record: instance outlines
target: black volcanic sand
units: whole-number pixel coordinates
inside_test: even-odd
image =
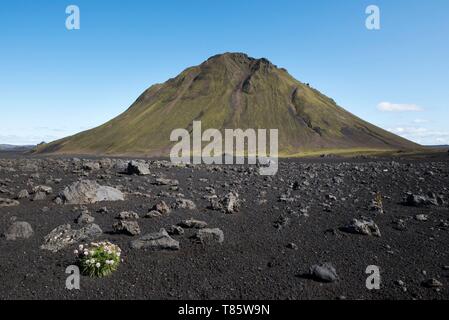
[[[160,162],[149,160],[151,176],[129,176],[114,166],[92,171],[81,170],[83,160],[55,158],[29,158],[2,154],[4,160],[0,160],[0,198],[13,198],[22,188],[31,191],[32,186],[47,185],[53,187],[53,194],[41,201],[21,200],[18,206],[0,208],[0,233],[5,232],[13,217],[31,224],[35,232],[33,237],[25,240],[8,241],[0,237],[0,299],[336,299],[345,297],[349,299],[449,299],[449,269],[449,204],[420,207],[407,206],[402,203],[406,192],[425,195],[430,191],[449,199],[449,166],[444,157],[440,160],[342,159],[282,160],[278,174],[272,178],[259,176],[255,167],[241,166],[199,166],[183,168],[164,168]],[[96,203],[86,206],[104,232],[100,239],[108,239],[122,248],[124,261],[112,276],[100,279],[81,276],[81,290],[67,290],[65,268],[76,261],[73,252],[75,245],[56,253],[40,249],[44,236],[57,226],[69,223],[76,229],[81,227],[73,222],[81,212],[80,206],[55,204],[53,200],[62,188],[81,178],[96,180],[102,185],[118,187],[127,194],[125,201]],[[130,249],[130,241],[139,237],[111,234],[115,216],[123,210],[136,212],[142,217],[138,220],[143,234],[154,232],[191,217],[206,221],[210,227],[223,229],[225,239],[222,244],[200,244],[189,238],[196,231],[187,229],[185,235],[172,237],[180,241],[181,250],[171,252]],[[205,195],[210,195],[205,187],[213,187],[219,196],[235,190],[243,201],[239,213],[227,214],[209,209]],[[198,210],[175,209],[165,218],[142,218],[159,199],[173,205],[178,192],[196,203]],[[373,219],[380,228],[381,238],[345,233],[339,229],[353,219],[362,216]],[[313,264],[332,262],[340,279],[333,283],[322,283],[303,276]],[[381,271],[381,289],[369,291],[365,286],[367,265],[378,265]],[[377,191],[383,195],[384,214],[375,216],[369,207]],[[179,180],[179,191],[153,184],[158,176]],[[421,282],[434,277],[444,285],[439,288],[426,288]],[[397,230],[395,222],[399,219],[405,220],[406,230]],[[279,229],[274,226],[281,216],[289,221]],[[414,219],[417,214],[428,214],[428,222]],[[106,206],[110,213],[97,213],[98,209]],[[297,250],[288,248],[288,243],[296,243]],[[119,159],[112,159],[110,165],[124,161]],[[293,182],[298,182],[299,188],[292,189]],[[57,184],[51,178],[63,180]],[[151,195],[146,197],[135,193]]]

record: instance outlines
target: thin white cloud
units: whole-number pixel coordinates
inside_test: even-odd
[[[388,102],[382,102],[377,105],[378,110],[385,112],[416,112],[424,110],[419,106],[414,104],[400,104]]]
[[[445,144],[449,144],[449,131],[431,130],[424,127],[408,127],[400,126],[402,127],[388,128],[387,130],[398,135],[421,144],[428,145]]]
[[[413,120],[413,123],[418,124],[428,123],[429,121],[430,120],[422,119],[417,119]]]

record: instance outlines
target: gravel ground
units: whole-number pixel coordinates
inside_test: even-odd
[[[29,198],[18,199],[19,205],[0,206],[0,234],[6,234],[13,222],[24,221],[30,224],[34,232],[26,239],[7,240],[6,236],[0,237],[0,299],[403,299],[448,299],[449,255],[449,169],[447,156],[439,159],[337,159],[281,160],[278,174],[272,177],[260,176],[255,166],[197,166],[175,167],[163,160],[145,160],[151,174],[142,176],[125,173],[128,159],[31,158],[3,152],[0,158],[0,198],[14,200],[22,189],[30,193]],[[82,276],[80,290],[67,290],[65,268],[76,263],[73,251],[78,245],[73,244],[55,253],[40,248],[46,235],[58,226],[70,223],[73,229],[82,228],[75,221],[82,211],[88,212],[103,231],[98,240],[107,239],[123,248],[123,261],[118,270],[109,277],[99,279]],[[193,239],[197,229],[184,228],[185,234],[171,236],[181,244],[178,251],[132,249],[130,243],[142,236],[179,223],[189,217],[206,222],[209,228],[219,228],[224,233],[224,241],[201,243]],[[57,204],[55,200],[61,191],[80,179],[89,180],[121,190],[125,196],[125,201],[101,202],[84,205]],[[118,214],[124,211],[133,211],[139,214],[140,235],[131,236],[114,232],[113,225]],[[331,262],[339,278],[332,282],[324,282],[308,273],[312,265]],[[354,219],[373,222],[379,228],[380,236],[350,233],[345,227]],[[365,283],[368,276],[365,272],[368,265],[380,267],[381,282],[379,290],[367,290]],[[210,196],[217,195],[216,201],[226,203],[225,197],[232,192],[238,198],[231,212],[211,207]],[[144,218],[145,214],[162,200],[171,207],[171,212],[160,217]],[[43,200],[32,201],[35,186],[52,187]],[[176,208],[175,204],[178,199],[189,199],[195,203],[196,209]],[[158,178],[178,180],[178,186],[157,183]],[[424,285],[434,278],[434,288]],[[98,212],[102,207],[107,207],[107,213]]]

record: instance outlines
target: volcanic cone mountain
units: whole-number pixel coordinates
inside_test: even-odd
[[[286,155],[296,155],[305,152],[325,150],[386,150],[415,149],[419,146],[362,120],[343,109],[332,100],[313,88],[293,78],[285,69],[279,68],[265,59],[255,59],[241,53],[225,53],[210,58],[198,66],[188,68],[176,77],[162,84],[156,84],[148,89],[121,115],[98,127],[39,147],[38,152],[73,154],[95,154],[168,156],[170,148],[175,144],[169,140],[173,129],[184,128],[192,131],[192,121],[201,119],[203,131],[209,128],[223,129],[279,129],[279,153]]]

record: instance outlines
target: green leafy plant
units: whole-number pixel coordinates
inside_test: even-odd
[[[74,251],[75,255],[77,256],[80,268],[82,273],[91,277],[104,277],[109,275],[116,271],[121,261],[121,250],[118,246],[113,244],[108,241],[103,241],[101,242],[93,242],[88,245],[80,245],[78,249]]]

